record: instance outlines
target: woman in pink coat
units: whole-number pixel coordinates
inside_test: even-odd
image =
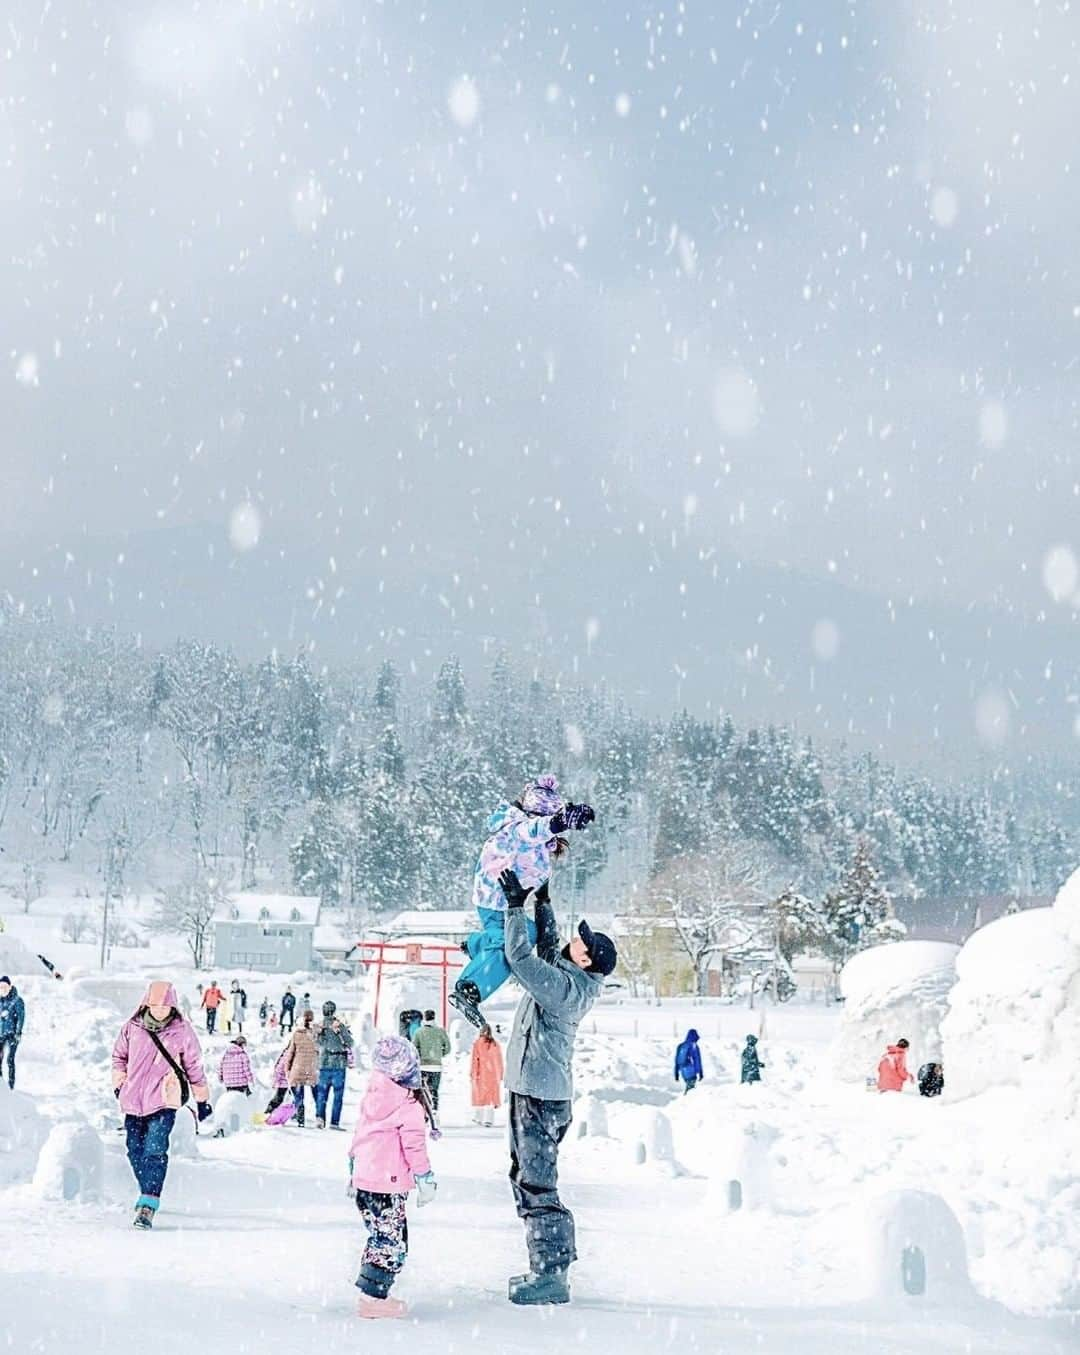
[[[895,1091],[902,1092],[905,1083],[914,1081],[912,1074],[908,1070],[906,1064],[906,1052],[910,1044],[906,1038],[902,1038],[894,1045],[888,1046],[886,1053],[879,1062],[877,1083],[879,1092]]]
[[[418,1052],[408,1040],[393,1036],[379,1040],[372,1051],[372,1073],[362,1103],[350,1151],[351,1179],[368,1236],[356,1285],[361,1292],[357,1313],[364,1318],[393,1318],[405,1316],[406,1304],[388,1295],[405,1262],[409,1249],[405,1206],[408,1193],[416,1184],[421,1206],[433,1198],[436,1186],[427,1151],[427,1128],[432,1120],[422,1087]]]
[[[489,1127],[493,1124],[494,1111],[501,1103],[501,1087],[504,1070],[504,1063],[501,1048],[495,1039],[489,1025],[485,1025],[473,1045],[470,1066],[471,1099],[474,1110],[474,1122]]]
[[[177,1112],[191,1094],[197,1103],[200,1121],[211,1113],[198,1040],[190,1023],[180,1015],[175,987],[167,982],[151,982],[141,1005],[121,1029],[112,1053],[114,1092],[124,1113],[127,1154],[141,1192],[135,1205],[134,1227],[151,1229],[168,1168],[168,1142]]]

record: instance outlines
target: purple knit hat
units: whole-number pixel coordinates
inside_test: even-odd
[[[551,816],[563,808],[564,802],[559,792],[557,777],[553,774],[547,773],[540,776],[533,782],[526,785],[521,797],[522,808],[529,814]]]
[[[372,1067],[403,1087],[415,1089],[421,1086],[421,1077],[418,1053],[413,1045],[402,1037],[394,1036],[387,1036],[380,1039],[374,1047],[372,1058]]]

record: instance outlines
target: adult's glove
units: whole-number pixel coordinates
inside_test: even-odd
[[[197,1109],[197,1118],[200,1123],[210,1118],[213,1113],[213,1108],[209,1101],[201,1101],[196,1103]]]
[[[550,902],[549,889],[549,882],[545,880],[535,889],[533,899],[534,905],[546,904]]]
[[[595,812],[592,807],[586,804],[568,804],[554,815],[550,824],[550,828],[553,834],[557,835],[568,830],[578,831],[583,829],[589,824],[595,820]]]
[[[437,1189],[437,1183],[433,1172],[430,1171],[415,1177],[418,1193],[418,1206],[422,1207],[434,1200]]]
[[[529,893],[520,882],[515,872],[507,867],[500,875],[499,882],[507,901],[507,909],[522,908]]]

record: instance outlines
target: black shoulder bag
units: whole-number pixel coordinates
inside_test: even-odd
[[[158,1050],[164,1057],[179,1080],[181,1099],[181,1106],[186,1104],[190,1095],[190,1087],[188,1079],[181,1067],[169,1052],[157,1034],[144,1026],[143,1028],[154,1043]]]

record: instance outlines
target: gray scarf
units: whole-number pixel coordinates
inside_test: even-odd
[[[153,1033],[159,1034],[172,1022],[176,1012],[171,1008],[166,1018],[159,1020],[152,1015],[149,1009],[144,1009],[141,1018],[141,1023],[146,1030]]]

